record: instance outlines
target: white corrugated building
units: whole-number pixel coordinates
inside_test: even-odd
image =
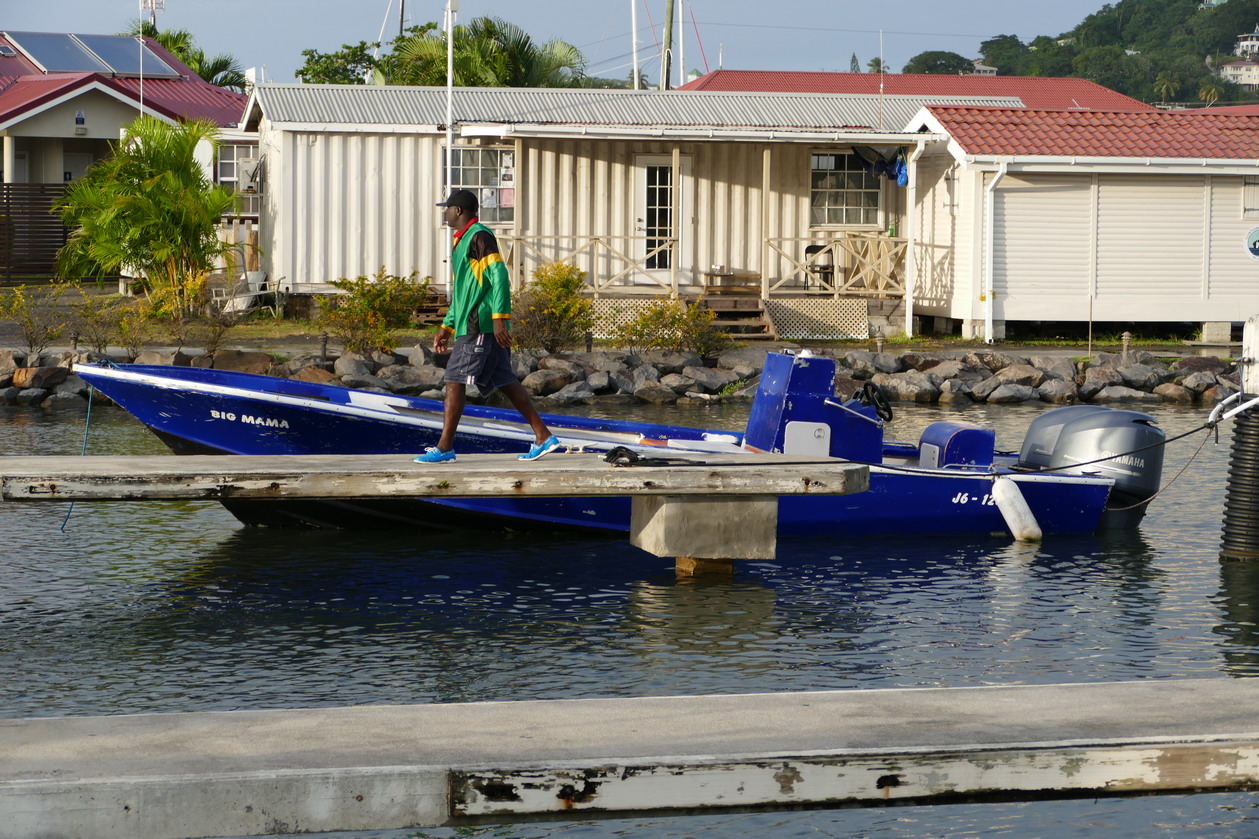
[[[483,200],[482,218],[498,232],[517,283],[528,280],[530,269],[545,261],[570,258],[585,270],[599,307],[619,306],[626,297],[667,294],[697,295],[720,274],[748,274],[768,302],[781,335],[800,337],[866,336],[868,300],[901,320],[907,253],[913,235],[904,216],[913,186],[868,174],[856,149],[872,149],[912,170],[914,155],[943,138],[899,130],[928,101],[1020,106],[1013,98],[786,94],[726,94],[589,90],[455,89],[455,185],[476,190]],[[298,290],[384,269],[443,278],[448,238],[434,205],[444,194],[446,90],[439,88],[296,85],[260,85],[247,109],[246,128],[258,132],[263,171],[260,224],[264,269],[274,280]]]
[[[907,127],[950,138],[928,149],[919,163],[915,312],[962,321],[964,334],[1001,339],[1010,321],[1202,322],[1207,338],[1227,337],[1228,325],[1259,311],[1259,116],[1224,112],[1047,111],[933,106],[925,109]]]

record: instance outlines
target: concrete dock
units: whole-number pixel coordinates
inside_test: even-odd
[[[488,496],[634,496],[847,494],[868,488],[868,468],[831,458],[775,455],[693,454],[663,448],[658,456],[679,462],[666,465],[612,466],[597,454],[559,454],[524,463],[511,454],[462,454],[454,464],[416,464],[409,455],[331,455],[0,457],[0,501],[173,500],[367,498],[410,496],[431,498]]]
[[[859,691],[231,712],[0,720],[0,833],[24,837],[147,839],[384,829],[607,816],[1015,800],[1259,789],[1259,681],[1254,678],[1069,685]]]

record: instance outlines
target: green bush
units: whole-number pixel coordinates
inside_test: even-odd
[[[420,279],[417,270],[405,277],[388,274],[383,265],[374,277],[360,276],[352,280],[341,278],[331,284],[345,293],[318,302],[319,311],[315,324],[326,330],[350,352],[369,353],[375,351],[390,352],[398,346],[394,331],[412,326],[418,309],[424,304],[428,296],[431,277]]]
[[[26,342],[26,348],[31,355],[41,353],[65,333],[67,325],[60,317],[56,306],[65,290],[60,286],[28,287],[19,286],[0,296],[0,319],[10,320],[16,323]]]
[[[711,356],[730,346],[730,339],[712,325],[716,312],[696,305],[689,305],[675,297],[658,299],[641,310],[636,316],[616,327],[612,333],[615,345],[628,350],[656,349],[668,351],[692,351],[704,357]]]
[[[533,281],[526,285],[513,303],[512,334],[514,343],[523,349],[542,350],[553,353],[581,345],[594,324],[592,300],[582,294],[587,274],[571,263],[553,262],[541,266],[533,271]]]

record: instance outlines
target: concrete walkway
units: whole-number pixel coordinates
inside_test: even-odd
[[[1259,788],[1259,678],[982,688],[860,691],[229,712],[0,721],[0,834],[24,837],[139,839],[379,829],[649,813],[1004,800]]]

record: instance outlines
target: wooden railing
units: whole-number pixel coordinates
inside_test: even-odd
[[[553,262],[569,262],[587,272],[587,285],[595,295],[615,290],[655,288],[677,293],[677,272],[666,268],[649,268],[647,263],[657,256],[675,251],[676,239],[638,236],[582,236],[578,235],[516,236],[506,233],[499,237],[506,246],[505,259],[510,267],[514,285],[520,286],[527,282],[534,267]],[[640,256],[633,255],[636,243],[643,243],[644,253]],[[657,243],[646,250],[648,241]]]
[[[0,281],[10,283],[20,280],[48,281],[52,278],[57,252],[65,244],[68,234],[60,219],[51,212],[52,205],[64,193],[65,185],[58,183],[24,183],[20,184],[0,184]]]
[[[908,240],[879,234],[843,233],[824,239],[805,237],[772,237],[766,240],[771,265],[781,264],[774,276],[760,276],[762,296],[901,297],[905,294],[904,270]],[[506,232],[500,236],[515,285],[527,284],[532,270],[542,264],[561,261],[571,262],[587,273],[587,285],[593,294],[632,290],[639,293],[652,288],[677,293],[679,282],[689,289],[702,287],[698,271],[647,268],[650,259],[673,249],[676,239],[652,239],[653,247],[641,256],[633,255],[635,250],[646,248],[647,237],[586,235],[513,236]]]
[[[904,266],[908,243],[906,239],[875,234],[847,233],[823,240],[803,237],[780,237],[767,239],[769,249],[780,256],[789,267],[781,276],[768,283],[767,292],[822,295],[873,297],[900,297],[904,295]],[[818,250],[805,254],[812,245]]]

